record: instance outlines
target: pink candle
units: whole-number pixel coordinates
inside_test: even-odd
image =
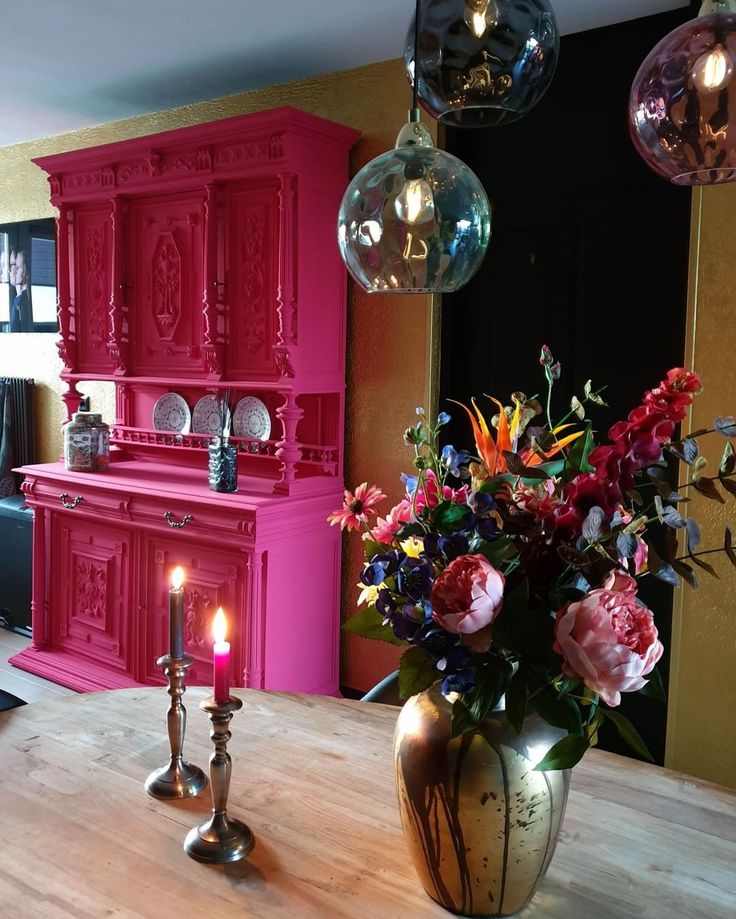
[[[230,642],[225,641],[227,622],[221,606],[214,615],[213,627],[214,643],[213,647],[214,671],[214,699],[217,704],[222,704],[228,701],[230,696],[229,687]]]

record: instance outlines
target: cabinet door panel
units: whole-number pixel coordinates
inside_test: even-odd
[[[74,257],[73,298],[75,310],[75,329],[78,370],[83,373],[112,373],[114,368],[107,352],[107,345],[109,337],[112,258],[112,230],[109,207],[77,208],[74,219]]]
[[[130,325],[129,331],[132,365],[136,373],[150,375],[193,375],[201,373],[204,367],[202,354],[203,334],[202,306],[203,292],[203,206],[201,197],[157,198],[134,203],[130,206],[127,278],[128,288],[127,302]]]
[[[228,304],[227,367],[230,378],[250,378],[275,374],[273,347],[278,330],[277,299],[279,242],[278,197],[275,187],[230,189],[226,196],[226,293]]]
[[[188,675],[190,685],[212,685],[212,621],[218,607],[223,606],[228,622],[228,640],[231,645],[231,678],[234,685],[240,685],[243,671],[242,624],[245,619],[245,557],[174,537],[148,537],[145,544],[143,569],[146,587],[145,657],[140,678],[146,682],[164,683],[162,672],[154,661],[169,650],[169,628],[168,595],[172,570],[179,565],[185,570],[184,599],[184,651],[193,657],[195,661]]]
[[[56,515],[52,525],[51,578],[52,644],[60,649],[82,655],[97,663],[132,675],[134,668],[134,650],[131,639],[131,615],[132,595],[130,577],[132,534],[124,529],[106,527],[81,516],[73,521],[62,515]]]

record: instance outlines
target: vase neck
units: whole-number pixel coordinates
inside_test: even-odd
[[[717,13],[731,13],[736,12],[736,0],[703,0],[699,14],[700,17]]]

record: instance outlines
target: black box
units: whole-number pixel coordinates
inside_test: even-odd
[[[24,495],[14,495],[0,500],[0,625],[11,628],[30,632],[31,617],[32,534],[33,512],[31,508],[25,507]]]

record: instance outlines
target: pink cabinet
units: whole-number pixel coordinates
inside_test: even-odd
[[[335,237],[335,218],[348,177],[348,153],[358,134],[348,128],[287,107],[35,160],[49,175],[52,203],[58,207],[58,306],[67,416],[76,410],[86,379],[113,380],[117,392],[109,474],[68,473],[59,463],[24,468],[26,501],[34,508],[33,645],[12,660],[16,665],[83,691],[163,681],[155,662],[168,646],[167,594],[172,568],[180,564],[186,571],[185,648],[195,659],[191,681],[211,682],[210,620],[219,605],[229,613],[235,685],[331,693],[338,687],[340,537],[325,521],[342,497],[346,280]],[[191,425],[170,431],[154,420],[154,407],[163,394],[176,392],[192,411],[202,398],[228,389],[233,410],[243,400],[263,406],[271,428],[255,434],[245,427],[232,431],[239,462],[238,493],[222,495],[207,488],[207,448],[211,435]]]

